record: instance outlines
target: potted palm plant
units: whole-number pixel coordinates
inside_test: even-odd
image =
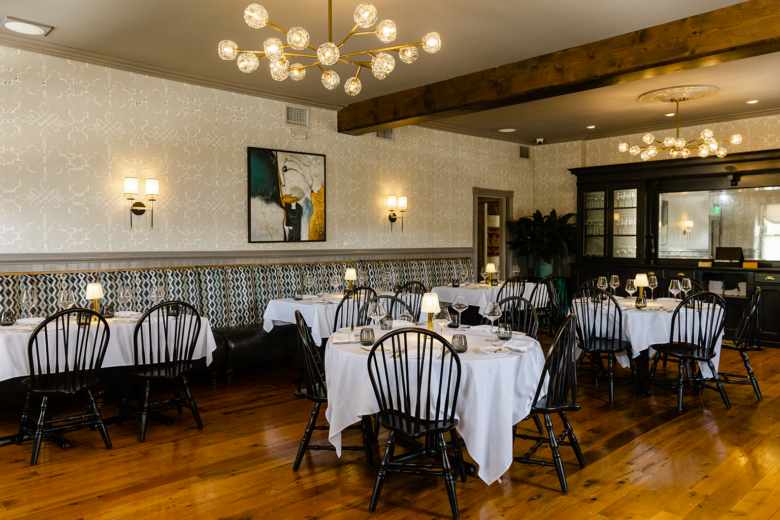
[[[515,221],[507,221],[508,232],[515,237],[507,244],[518,256],[534,255],[536,275],[540,277],[552,274],[553,270],[553,259],[567,257],[574,253],[577,241],[577,235],[576,226],[568,221],[576,215],[570,212],[559,217],[554,209],[546,217],[538,210],[532,215],[522,217]]]

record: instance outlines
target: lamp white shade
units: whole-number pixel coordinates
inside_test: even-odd
[[[494,263],[489,263],[486,265],[485,272],[488,273],[497,273],[497,269]]]
[[[398,206],[399,210],[404,211],[407,209],[407,197],[398,197]]]
[[[138,192],[138,179],[135,177],[124,177],[124,194],[131,194],[136,195]]]
[[[637,274],[634,281],[635,283],[635,287],[649,287],[649,283],[647,274]]]
[[[397,197],[395,196],[388,196],[387,202],[388,206],[388,209],[395,209],[397,205]]]
[[[155,196],[159,195],[159,180],[151,178],[146,178],[146,196]]]
[[[440,311],[440,307],[437,293],[425,293],[423,296],[421,308],[421,312],[426,313],[437,313]]]
[[[86,288],[85,298],[89,300],[102,299],[104,295],[101,284],[99,283],[89,283]]]
[[[357,276],[356,269],[352,268],[347,268],[345,274],[345,280],[349,281],[353,281],[357,280]]]

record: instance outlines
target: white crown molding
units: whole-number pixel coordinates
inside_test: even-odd
[[[209,78],[145,64],[138,62],[68,47],[18,36],[0,33],[0,45],[91,64],[179,82],[267,99],[332,110],[343,108],[344,104],[325,103],[315,100],[296,96],[286,95],[264,89],[243,86]]]

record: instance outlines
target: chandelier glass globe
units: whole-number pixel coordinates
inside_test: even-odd
[[[710,147],[705,144],[704,144],[699,147],[698,152],[699,157],[705,158],[709,156],[710,152]]]
[[[232,41],[228,40],[224,40],[219,43],[218,48],[219,55],[221,59],[226,60],[233,60],[237,58],[238,52],[238,48],[236,43]]]
[[[399,56],[402,61],[407,64],[412,64],[417,60],[418,56],[418,51],[416,47],[406,47],[399,50]]]
[[[257,56],[253,53],[247,52],[243,52],[238,55],[237,60],[237,64],[240,71],[246,73],[250,73],[256,70],[259,64],[259,60]]]
[[[396,24],[390,20],[384,20],[378,24],[376,29],[377,37],[381,42],[385,43],[389,43],[395,41],[397,34]]]
[[[338,62],[340,55],[339,49],[336,45],[331,42],[328,42],[321,44],[317,51],[317,56],[321,64],[328,66],[333,65]]]
[[[299,81],[305,78],[306,74],[306,69],[301,69],[303,68],[298,69],[298,67],[302,67],[302,64],[298,63],[293,63],[289,68],[288,72],[290,78],[294,81]]]
[[[636,146],[632,146],[629,150],[629,153],[634,156],[640,154],[641,150],[640,147],[635,145]]]
[[[251,4],[245,9],[244,16],[245,21],[251,28],[260,29],[265,27],[268,22],[268,12],[264,7],[258,4]]]
[[[330,70],[324,72],[322,76],[322,82],[325,87],[330,90],[337,88],[340,82],[340,76],[334,71]]]
[[[377,9],[372,4],[364,3],[357,6],[353,17],[356,24],[363,28],[367,28],[371,26],[376,22],[377,16]]]
[[[704,129],[702,132],[701,137],[705,139],[709,139],[713,138],[714,134],[714,132],[710,129]]]
[[[670,147],[674,147],[675,145],[675,141],[676,141],[674,137],[668,137],[664,139],[664,146]]]
[[[741,144],[742,140],[742,136],[739,134],[735,134],[731,137],[731,141],[730,142],[735,145]]]
[[[629,148],[627,143],[620,143],[618,148],[620,152],[626,152]]]
[[[277,38],[269,38],[264,41],[263,47],[267,57],[270,59],[283,57],[283,45],[281,41]]]
[[[362,84],[358,78],[352,77],[345,82],[345,91],[348,95],[353,96],[357,96],[360,92],[362,88]]]
[[[372,72],[377,79],[385,79],[389,73],[393,71],[395,66],[395,60],[391,55],[384,52],[380,52],[373,57],[371,62]]]
[[[303,50],[308,46],[310,39],[308,32],[302,27],[293,27],[288,31],[287,36],[287,42],[293,49],[298,50]]]
[[[269,64],[271,73],[273,79],[277,81],[282,81],[288,78],[289,73],[288,69],[289,65],[289,60],[285,57],[280,57],[282,58],[272,59]]]
[[[721,147],[719,147],[716,151],[716,153],[717,157],[722,158],[726,156],[727,155],[727,151],[725,148]]]
[[[642,138],[643,142],[644,142],[647,144],[654,142],[654,137],[652,134],[648,133],[646,133]]]
[[[677,138],[675,141],[674,146],[681,149],[681,148],[685,147],[686,143],[685,139],[681,138]]]
[[[436,32],[428,32],[423,38],[422,42],[423,48],[426,52],[430,53],[434,53],[438,52],[441,48],[441,40],[440,35]]]

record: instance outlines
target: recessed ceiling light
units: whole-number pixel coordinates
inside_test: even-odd
[[[595,127],[595,125],[590,125],[592,126],[587,126],[587,129],[594,129]]]
[[[754,104],[758,103],[758,100],[750,100],[752,101],[747,101],[747,104]]]
[[[498,132],[505,133],[509,133],[516,132],[516,129],[514,128],[505,128],[501,129],[498,129]]]
[[[3,28],[21,34],[35,36],[44,36],[52,31],[53,27],[35,22],[26,21],[8,16],[6,16],[2,23]]]
[[[675,113],[669,113],[665,114],[666,117],[670,117],[675,116]]]

